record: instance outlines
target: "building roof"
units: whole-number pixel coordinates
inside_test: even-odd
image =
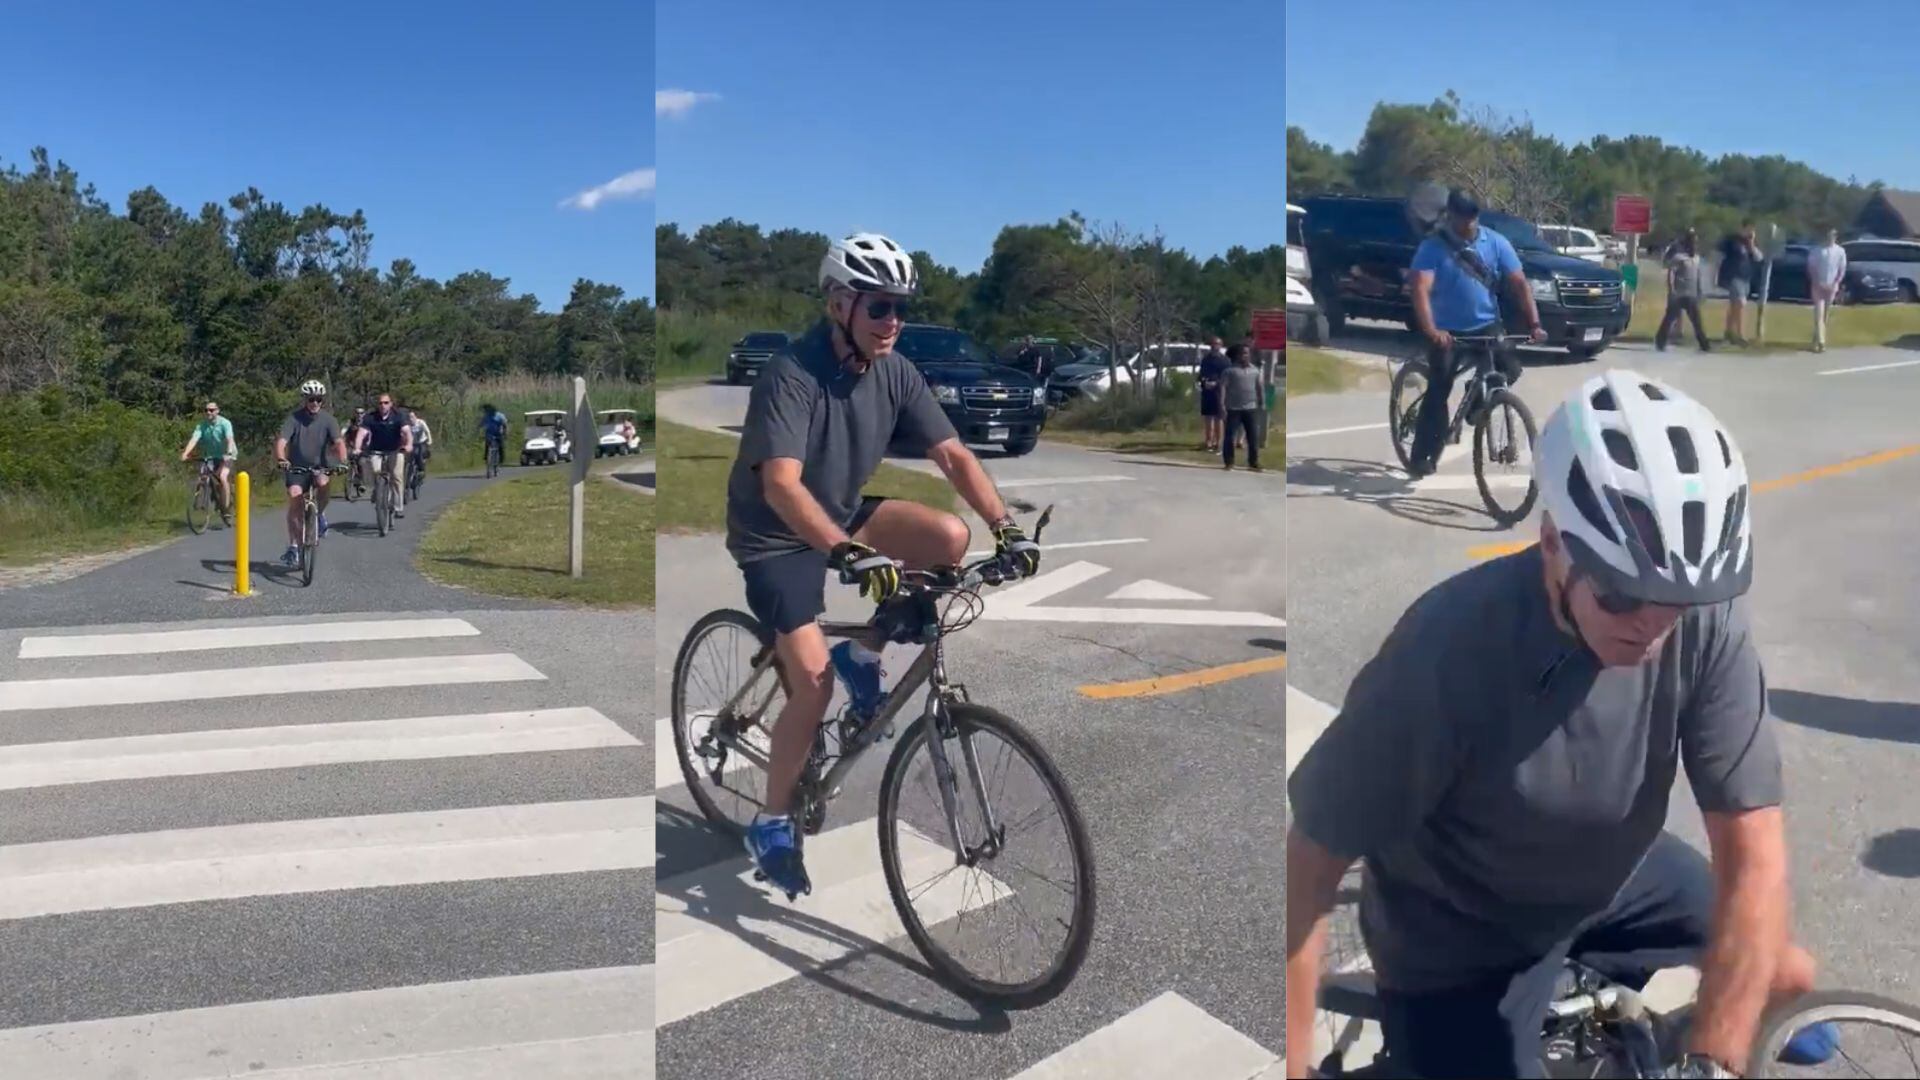
[[[1913,192],[1890,189],[1882,189],[1879,194],[1889,207],[1904,220],[1909,235],[1920,234],[1920,192]]]

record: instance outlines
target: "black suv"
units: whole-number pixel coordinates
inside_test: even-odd
[[[1313,274],[1312,291],[1331,328],[1337,331],[1348,317],[1388,319],[1414,326],[1408,279],[1413,255],[1422,238],[1409,219],[1404,199],[1350,196],[1320,196],[1303,199],[1307,255]],[[1480,215],[1480,226],[1494,228],[1513,243],[1534,296],[1548,341],[1583,359],[1599,353],[1626,329],[1632,313],[1619,271],[1553,252],[1530,222],[1490,209]],[[1511,300],[1503,289],[1500,298],[1503,320],[1511,333],[1525,325],[1520,313],[1509,310]]]
[[[993,354],[958,329],[911,323],[903,328],[894,350],[916,364],[964,443],[1002,447],[1011,456],[1025,455],[1035,447],[1046,417],[1044,389],[1035,379],[996,360]],[[925,447],[907,446],[898,441],[889,449],[896,454],[915,455],[924,453]]]
[[[754,331],[745,335],[731,347],[727,361],[726,374],[728,384],[737,385],[756,379],[766,364],[778,355],[792,355],[792,342],[788,334],[782,332]]]

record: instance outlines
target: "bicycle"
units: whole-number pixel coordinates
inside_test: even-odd
[[[485,455],[485,475],[487,479],[494,479],[499,474],[502,452],[502,441],[489,438],[486,440]]]
[[[878,742],[894,735],[893,718],[923,685],[928,689],[921,715],[909,724],[887,761],[880,781],[878,825],[881,860],[887,889],[908,936],[939,978],[964,994],[1007,1007],[1032,1007],[1058,996],[1077,974],[1090,945],[1095,917],[1095,879],[1090,837],[1065,780],[1040,744],[1011,718],[971,700],[964,685],[948,679],[944,640],[975,622],[985,608],[978,590],[1019,578],[1009,559],[996,556],[965,566],[902,572],[901,592],[878,607],[869,623],[821,622],[828,638],[871,638],[924,647],[869,721],[861,722],[842,712],[822,720],[792,803],[802,838],[817,834],[854,763]],[[753,616],[730,608],[706,614],[690,631],[674,663],[671,707],[677,756],[692,796],[709,822],[738,837],[764,800],[729,786],[770,765],[770,732],[788,685],[770,640]],[[1046,818],[1048,808],[1001,817],[998,803],[1008,797],[1010,765],[984,770],[982,743],[994,739],[1031,770],[1062,829],[1069,867],[1052,875],[1028,870],[1026,829]],[[971,943],[968,900],[993,916],[1014,906],[1017,932],[1032,938],[1042,926],[1063,925],[1065,937],[1036,971],[1012,973],[1005,963],[981,972],[958,954]],[[724,634],[752,650],[743,676],[701,680],[694,662]],[[1040,900],[1064,896],[1064,912],[1028,917],[1021,904],[1033,891]],[[909,790],[937,795],[938,807],[926,812],[903,812],[901,798]],[[721,701],[716,708],[690,707],[689,693],[710,688]],[[907,778],[923,752],[931,776],[911,786]],[[715,800],[721,793],[735,797],[742,812],[729,815]],[[955,869],[979,879],[956,884],[947,878]],[[1036,541],[1052,515],[1048,508],[1033,531]],[[927,918],[915,905],[923,900],[934,909]],[[936,937],[934,925],[954,922]],[[1026,889],[1013,883],[1025,873]]]
[[[1538,484],[1532,473],[1531,462],[1538,429],[1525,402],[1510,390],[1506,375],[1494,361],[1494,348],[1502,343],[1530,341],[1525,335],[1454,336],[1454,343],[1471,347],[1473,363],[1461,401],[1452,414],[1444,444],[1457,445],[1469,420],[1473,426],[1473,463],[1477,487],[1490,515],[1502,526],[1514,526],[1529,514],[1538,495]],[[1426,388],[1431,383],[1429,362],[1423,356],[1407,358],[1393,376],[1389,398],[1389,429],[1395,452],[1403,468],[1412,471],[1412,445]],[[1496,485],[1488,476],[1489,464],[1524,467],[1528,481],[1524,496],[1515,508],[1504,507],[1494,494]],[[1417,393],[1409,389],[1415,376],[1422,381]],[[1517,445],[1520,433],[1525,433],[1525,448]],[[1456,371],[1462,366],[1455,351]]]
[[[423,452],[417,451],[409,461],[406,486],[407,502],[413,503],[418,501],[423,487],[426,457]]]
[[[310,483],[304,487],[301,498],[302,508],[302,535],[298,545],[300,574],[303,587],[310,586],[314,575],[320,533],[318,524],[319,510],[316,484]],[[323,468],[297,467],[280,462],[279,467],[290,476],[306,476],[309,480],[321,473],[339,475],[346,471],[345,466],[331,466]]]
[[[187,522],[192,533],[196,535],[202,534],[210,525],[216,510],[223,515],[230,513],[231,506],[220,497],[220,486],[217,473],[222,461],[210,458],[202,460],[198,467],[195,482],[188,501]]]
[[[385,452],[371,452],[378,462],[374,469],[373,502],[376,523],[379,535],[385,537],[393,526],[396,509],[397,493],[391,473],[392,467],[399,456],[399,451]]]
[[[349,479],[343,486],[341,496],[347,503],[355,502],[367,493],[359,465],[362,455],[356,452],[350,454],[347,465]]]

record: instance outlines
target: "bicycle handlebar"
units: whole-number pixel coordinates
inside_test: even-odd
[[[908,570],[900,560],[892,560],[899,569],[903,591],[910,587],[925,591],[970,589],[982,584],[998,586],[1020,577],[1009,556],[996,554],[970,564],[931,568],[924,570]],[[1053,506],[1048,505],[1036,522],[1031,539],[1037,545],[1044,530],[1050,522]],[[852,585],[856,581],[844,570],[839,575],[842,584]]]
[[[1514,342],[1527,342],[1533,340],[1530,334],[1472,335],[1453,334],[1451,339],[1456,342],[1483,343]]]

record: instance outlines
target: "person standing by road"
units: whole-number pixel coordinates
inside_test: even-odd
[[[1671,247],[1665,261],[1667,272],[1667,307],[1656,335],[1656,350],[1665,351],[1670,333],[1683,314],[1690,318],[1699,348],[1704,352],[1711,351],[1709,339],[1705,333],[1699,303],[1702,279],[1697,248],[1697,231],[1690,227]]]
[[[1264,411],[1261,400],[1262,390],[1260,371],[1252,363],[1248,350],[1242,345],[1235,345],[1226,353],[1231,363],[1220,376],[1222,404],[1225,414],[1221,444],[1225,470],[1234,468],[1236,432],[1245,432],[1248,468],[1254,472],[1261,472],[1259,452],[1264,430]]]
[[[1845,249],[1838,243],[1838,230],[1828,229],[1825,243],[1814,248],[1809,252],[1807,268],[1810,295],[1814,309],[1813,332],[1813,345],[1815,353],[1824,353],[1826,345],[1826,324],[1830,306],[1837,302],[1847,269],[1847,257]]]
[[[1203,422],[1203,449],[1209,452],[1220,452],[1222,445],[1222,437],[1225,426],[1225,413],[1221,398],[1222,377],[1231,365],[1220,338],[1212,339],[1210,352],[1199,362],[1197,378],[1200,410]]]
[[[1504,281],[1512,303],[1525,317],[1533,343],[1546,340],[1532,292],[1512,243],[1496,230],[1478,226],[1479,204],[1466,192],[1457,188],[1449,194],[1444,226],[1422,241],[1412,260],[1412,295],[1416,326],[1428,341],[1428,387],[1423,398],[1410,457],[1412,474],[1419,478],[1435,471],[1448,421],[1448,404],[1455,375],[1454,334],[1488,336],[1504,334],[1496,290]],[[1518,381],[1522,369],[1512,349],[1503,345],[1495,354],[1510,383]]]
[[[1748,344],[1744,331],[1744,313],[1754,274],[1762,256],[1755,239],[1754,224],[1749,220],[1742,223],[1739,233],[1728,236],[1722,244],[1718,283],[1728,291],[1728,304],[1725,334],[1727,342],[1743,346]]]

